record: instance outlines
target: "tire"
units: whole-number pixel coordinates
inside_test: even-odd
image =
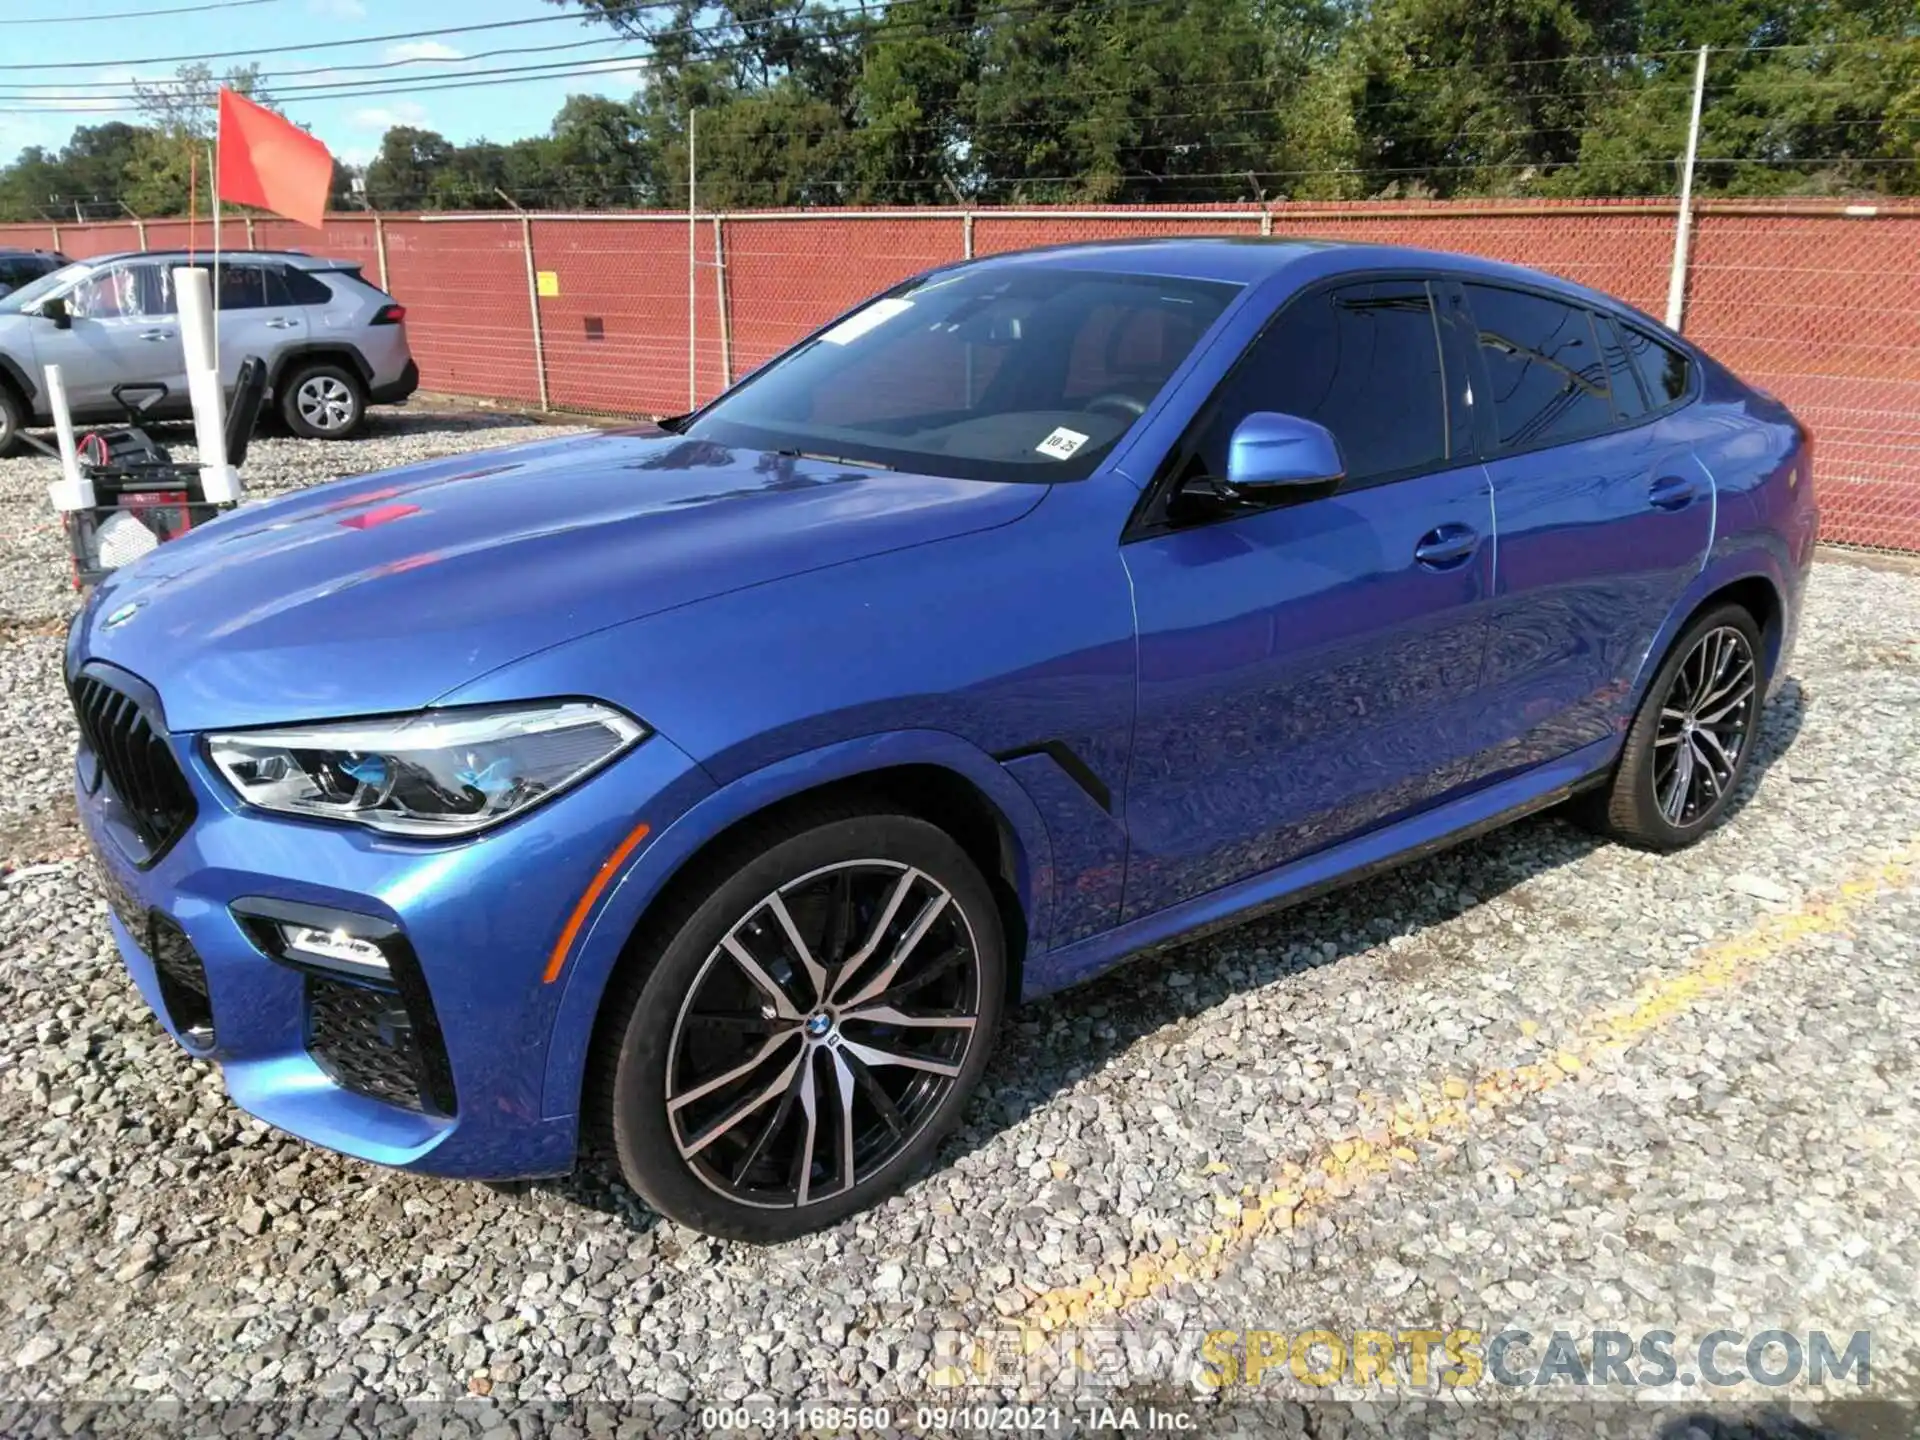
[[[593,1064],[603,1125],[628,1184],[661,1215],[723,1238],[769,1244],[809,1233],[864,1209],[902,1184],[956,1125],[988,1062],[1007,988],[1005,946],[999,913],[981,872],[946,833],[918,817],[817,809],[756,833],[661,917],[639,948],[598,1029]]]
[[[20,434],[26,423],[26,408],[9,383],[0,380],[0,459],[16,452]]]
[[[293,435],[304,438],[338,440],[350,438],[359,431],[364,421],[367,402],[364,386],[357,375],[337,364],[327,363],[299,367],[281,384],[277,408],[284,424]]]
[[[1673,851],[1695,842],[1721,820],[1750,763],[1767,683],[1762,637],[1752,615],[1740,605],[1723,604],[1697,617],[1673,644],[1640,705],[1610,784],[1589,798],[1581,817],[1594,829],[1624,843],[1656,851]]]

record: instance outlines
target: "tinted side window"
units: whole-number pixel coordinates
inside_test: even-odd
[[[1448,426],[1439,335],[1427,287],[1419,281],[1384,281],[1345,286],[1304,296],[1288,305],[1243,357],[1212,404],[1199,449],[1208,474],[1225,475],[1227,445],[1236,423],[1251,411],[1275,411],[1313,420],[1329,429],[1340,445],[1350,485],[1395,474],[1443,468],[1448,458]]]
[[[218,274],[217,309],[222,310],[240,310],[262,308],[268,304],[263,268],[256,264],[227,264],[220,268]]]
[[[1690,381],[1688,360],[1685,355],[1632,326],[1621,326],[1622,339],[1655,407],[1660,408],[1680,399],[1686,394]]]
[[[119,264],[90,273],[73,286],[66,296],[69,313],[76,319],[150,318],[174,314],[171,271],[150,263]]]
[[[268,267],[269,305],[324,305],[330,303],[333,294],[324,283],[305,271]]]
[[[1605,360],[1616,418],[1623,423],[1633,422],[1647,413],[1648,407],[1617,327],[1611,318],[1595,314],[1592,318]]]
[[[1609,429],[1614,420],[1605,367],[1587,310],[1534,294],[1469,283],[1468,292],[1490,381],[1500,443],[1513,448],[1576,438]]]

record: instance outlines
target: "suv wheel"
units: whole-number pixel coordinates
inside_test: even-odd
[[[1006,964],[1001,922],[988,885],[962,849],[934,824],[904,815],[839,811],[806,814],[756,836],[704,889],[668,912],[608,1009],[597,1043],[598,1098],[627,1182],[662,1215],[726,1238],[770,1243],[808,1233],[867,1207],[905,1180],[956,1124],[985,1069],[1003,1006]]]
[[[364,417],[367,398],[359,378],[337,364],[318,364],[299,369],[284,383],[280,400],[281,417],[289,430],[298,437],[321,439],[347,439],[359,430]]]
[[[1748,611],[1729,603],[1697,618],[1674,645],[1648,691],[1630,730],[1612,784],[1585,799],[1584,816],[1596,829],[1626,843],[1661,852],[1692,844],[1720,820],[1749,765],[1766,689],[1761,635]]]
[[[0,457],[4,457],[14,452],[19,434],[26,421],[25,408],[10,386],[4,382],[0,382]]]

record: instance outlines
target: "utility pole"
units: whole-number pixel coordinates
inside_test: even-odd
[[[1692,188],[1701,122],[1709,48],[1703,45],[1698,53],[1690,122],[1683,168],[1673,257],[1665,319],[1669,328],[1678,332],[1682,327],[1692,219]]]
[[[697,180],[696,135],[697,112],[690,106],[688,113],[688,200],[687,204],[688,240],[688,409],[697,408],[697,250],[696,186]]]

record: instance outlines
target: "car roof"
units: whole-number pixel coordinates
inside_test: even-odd
[[[296,269],[311,270],[335,270],[354,267],[357,262],[310,255],[303,252],[263,250],[220,251],[221,263],[230,263],[263,260],[272,260]],[[161,261],[174,260],[211,265],[214,257],[210,250],[195,250],[174,249],[162,250],[113,252],[84,258],[84,263],[101,265],[126,261]]]
[[[1461,278],[1511,282],[1552,290],[1581,302],[1621,311],[1632,310],[1624,301],[1553,274],[1469,254],[1366,242],[1251,236],[1163,237],[1070,243],[991,256],[964,263],[976,268],[1036,266],[1092,270],[1250,285],[1310,261],[1314,278],[1357,272],[1404,269],[1443,270]]]
[[[58,260],[62,257],[57,252],[31,247],[0,246],[0,256],[18,257],[25,256]]]

